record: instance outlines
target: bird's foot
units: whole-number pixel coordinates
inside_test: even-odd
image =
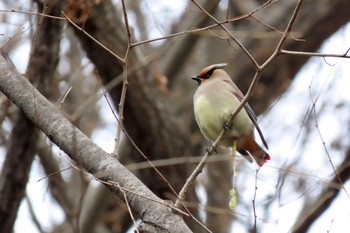
[[[224,130],[231,130],[233,126],[233,124],[229,125],[229,123],[228,125],[226,121],[223,125]]]
[[[215,153],[213,152],[217,153],[217,151],[216,147],[210,146],[206,148],[206,152],[210,154]]]

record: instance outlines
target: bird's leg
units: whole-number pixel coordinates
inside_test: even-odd
[[[232,155],[235,157],[237,149],[237,140],[235,139],[233,139],[232,150]]]
[[[235,189],[236,189],[236,178],[237,174],[235,164],[235,162],[237,142],[236,138],[234,138],[233,141],[232,147],[233,165],[233,187],[230,191],[231,199],[229,203],[229,207],[232,209],[234,209],[235,206],[237,201],[237,197]]]
[[[233,172],[234,178],[237,174],[235,166],[236,153],[237,149],[237,141],[235,137],[233,140],[232,150],[233,162],[233,170],[234,170]]]
[[[210,154],[214,153],[213,152],[217,153],[217,149],[212,146],[210,146],[206,148],[206,152]]]

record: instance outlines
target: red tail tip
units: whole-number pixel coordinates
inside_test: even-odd
[[[262,163],[258,163],[259,167],[262,167],[265,163],[271,159],[270,155],[268,154],[267,153]]]

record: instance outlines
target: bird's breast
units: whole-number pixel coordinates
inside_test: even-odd
[[[224,123],[227,121],[230,115],[239,104],[239,101],[235,99],[227,100],[223,92],[218,91],[216,94],[211,94],[210,96],[203,94],[199,95],[195,95],[194,100],[194,107],[195,117],[201,131],[206,138],[211,141],[215,141],[218,136],[223,128]],[[232,129],[225,134],[222,141],[225,146],[231,146],[224,142],[226,140],[232,143],[232,137],[239,137],[251,133],[253,129],[252,123],[244,109],[242,109],[236,117],[234,121]]]
[[[228,109],[223,107],[222,104],[216,102],[211,99],[203,95],[196,98],[194,105],[195,115],[196,120],[202,132],[207,139],[213,141],[217,138],[223,128],[223,125],[229,116],[230,112]]]

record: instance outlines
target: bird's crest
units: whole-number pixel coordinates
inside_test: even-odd
[[[212,74],[214,71],[214,70],[222,68],[226,66],[228,64],[226,63],[222,63],[218,64],[214,64],[207,67],[202,70],[197,77],[198,77],[202,79],[206,79],[210,78]]]

